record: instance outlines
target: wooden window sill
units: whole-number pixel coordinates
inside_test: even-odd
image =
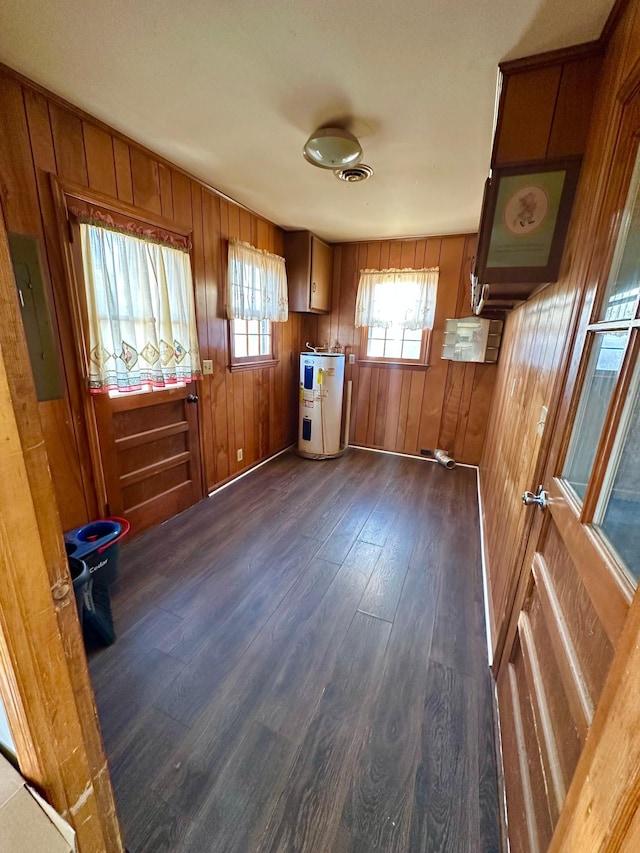
[[[264,359],[266,360],[247,361],[231,363],[229,366],[229,371],[231,373],[275,367],[279,361],[278,359]]]
[[[431,365],[422,363],[403,361],[389,361],[373,359],[357,359],[355,364],[368,367],[380,367],[392,369],[401,369],[423,371],[431,370]]]

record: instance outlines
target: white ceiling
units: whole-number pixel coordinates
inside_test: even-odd
[[[286,228],[306,228],[331,241],[465,232],[477,229],[483,184],[489,165],[498,62],[598,38],[614,0],[273,0],[2,0],[0,7],[0,60],[137,140],[252,209]],[[364,161],[376,170],[369,182],[352,186],[305,162],[301,150],[310,131],[329,120],[348,117],[364,148]]]

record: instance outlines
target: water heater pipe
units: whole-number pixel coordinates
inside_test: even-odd
[[[346,411],[345,416],[345,424],[343,446],[347,447],[349,443],[349,436],[351,412],[352,388],[352,380],[348,380],[347,385]]]
[[[448,469],[454,468],[456,463],[444,450],[440,449],[434,449],[434,457],[439,464]]]

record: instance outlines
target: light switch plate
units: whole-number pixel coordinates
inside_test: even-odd
[[[350,353],[349,356],[349,364],[353,365],[354,363],[355,365],[355,355],[354,353]]]
[[[548,412],[548,408],[543,405],[541,408],[540,417],[537,426],[537,432],[538,436],[542,436],[544,432]]]
[[[213,375],[213,361],[209,359],[206,359],[202,361],[203,373],[205,375]]]

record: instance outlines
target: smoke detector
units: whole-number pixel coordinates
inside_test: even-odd
[[[340,169],[334,171],[335,177],[342,181],[352,183],[365,181],[371,177],[374,173],[373,169],[369,166],[364,164],[358,164],[354,166],[350,166]]]

